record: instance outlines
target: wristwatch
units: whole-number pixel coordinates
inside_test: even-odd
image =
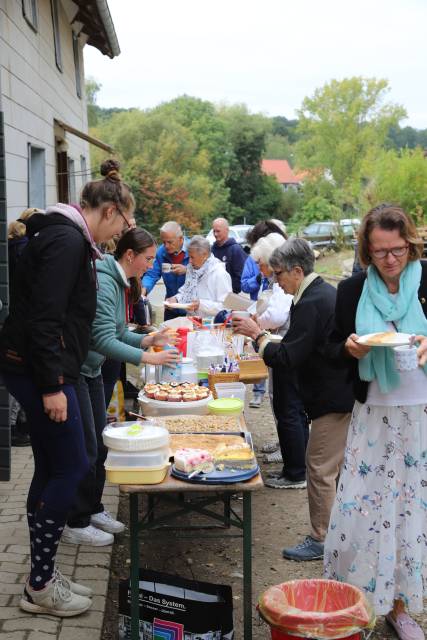
[[[254,350],[258,353],[259,347],[259,340],[264,336],[268,336],[270,332],[266,331],[261,331],[252,342]]]

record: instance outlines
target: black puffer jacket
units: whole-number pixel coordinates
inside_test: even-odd
[[[30,375],[42,393],[57,392],[64,383],[74,383],[78,378],[81,366],[88,352],[91,325],[96,312],[96,279],[90,245],[80,228],[72,221],[60,213],[54,213],[49,215],[35,214],[27,221],[28,244],[21,256],[17,267],[10,305],[10,311],[0,335],[0,370]]]

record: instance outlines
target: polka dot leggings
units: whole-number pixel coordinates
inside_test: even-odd
[[[53,577],[55,566],[55,558],[58,546],[65,522],[64,519],[58,519],[58,514],[43,506],[34,513],[28,512],[27,516],[30,534],[31,556],[31,569],[29,582],[32,589],[41,589]]]

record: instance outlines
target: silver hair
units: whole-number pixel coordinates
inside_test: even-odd
[[[281,246],[274,251],[270,258],[270,266],[274,269],[289,272],[296,266],[301,267],[305,277],[314,271],[315,256],[309,244],[305,239],[299,238],[293,238],[288,240]]]
[[[277,233],[271,233],[259,239],[252,248],[250,254],[253,259],[256,262],[262,261],[263,263],[268,264],[269,260],[275,249],[279,247],[284,244],[285,238],[281,234]]]
[[[219,222],[224,223],[228,230],[229,227],[229,225],[228,220],[222,217],[218,217],[213,221],[212,225],[217,222]]]
[[[201,253],[205,253],[209,255],[211,253],[211,249],[209,241],[204,237],[200,235],[195,235],[191,240],[188,245],[187,250],[190,251],[192,250]]]
[[[181,227],[177,222],[173,221],[168,221],[164,223],[160,229],[160,233],[173,233],[178,237],[183,237],[183,232]]]

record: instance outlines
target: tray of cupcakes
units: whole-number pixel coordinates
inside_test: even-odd
[[[146,384],[139,394],[138,399],[141,412],[145,415],[149,415],[199,414],[200,415],[207,414],[207,404],[213,398],[208,388],[200,386],[194,383],[185,382],[181,383],[171,382],[170,383]]]

